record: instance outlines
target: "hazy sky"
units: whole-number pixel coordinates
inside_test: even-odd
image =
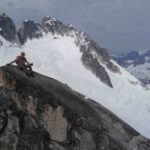
[[[139,50],[141,51],[150,49],[150,0],[0,0],[0,10],[5,12],[14,19],[15,23],[20,27],[22,20],[31,19],[39,22],[45,16],[49,16],[54,17],[66,23],[70,23],[79,29],[86,32],[96,41],[103,47],[107,48],[115,52],[122,51],[122,52],[134,50]]]

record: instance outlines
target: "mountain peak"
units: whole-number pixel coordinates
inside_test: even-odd
[[[1,11],[0,12],[0,16],[3,17],[8,18],[8,15],[5,13]]]
[[[0,149],[9,150],[9,146],[15,147],[19,149],[29,150],[28,146],[35,147],[33,150],[63,149],[66,150],[71,148],[76,149],[77,147],[81,150],[97,150],[101,149],[130,150],[136,148],[140,150],[141,146],[145,150],[149,150],[149,141],[134,130],[101,105],[89,99],[85,99],[84,96],[74,91],[67,86],[51,78],[46,77],[40,74],[36,73],[34,78],[30,78],[16,67],[12,66],[5,66],[0,68],[0,116],[1,120],[0,125],[1,136],[2,138],[0,142]]]
[[[0,35],[6,39],[7,40],[13,42],[11,43],[18,42],[16,27],[12,19],[4,13],[1,13],[0,16]]]
[[[53,18],[49,16],[44,17],[42,20],[45,21],[49,21],[47,20],[52,21],[57,21],[56,18]]]

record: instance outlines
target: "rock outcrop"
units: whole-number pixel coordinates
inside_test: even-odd
[[[104,107],[90,99],[85,99],[85,97],[69,88],[68,86],[57,81],[51,78],[45,77],[35,72],[35,77],[29,78],[25,73],[12,66],[5,66],[0,68],[0,149],[3,150],[150,150],[150,141],[142,136]]]
[[[17,33],[16,27],[12,19],[4,13],[0,13],[0,35],[6,39],[7,40],[13,43],[18,43],[19,41]],[[0,44],[1,46],[1,42]]]
[[[42,30],[43,32],[41,25],[37,23],[34,23],[36,22],[29,20],[27,20],[23,22],[23,26],[18,30],[18,34],[20,41],[21,44],[25,44],[26,40],[29,39],[37,38],[42,37]]]

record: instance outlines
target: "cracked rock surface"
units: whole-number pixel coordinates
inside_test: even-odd
[[[46,77],[40,74],[36,73],[34,78],[30,78],[20,70],[13,66],[5,66],[0,68],[0,150],[150,150],[150,141],[138,133],[104,107],[90,99],[85,99],[83,95],[74,91],[67,86],[51,78]]]

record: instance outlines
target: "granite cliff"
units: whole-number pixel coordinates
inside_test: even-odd
[[[83,95],[74,91],[66,85],[61,83],[60,82],[37,73],[35,73],[35,78],[30,78],[20,70],[13,66],[5,66],[0,68],[0,149],[3,150],[150,150],[150,141],[139,134],[111,112],[99,104],[90,99],[86,99]]]

